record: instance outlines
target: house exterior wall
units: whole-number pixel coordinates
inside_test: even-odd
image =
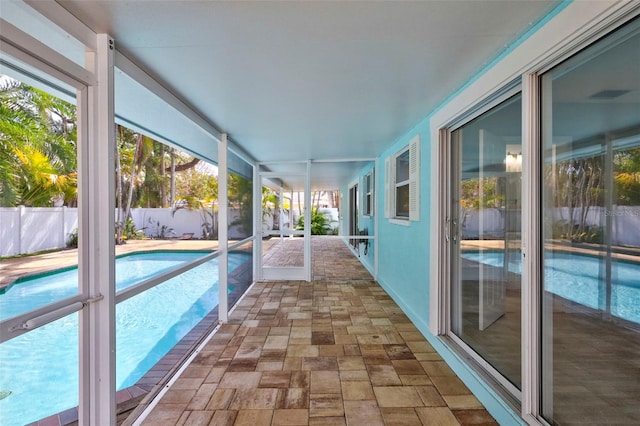
[[[363,194],[363,177],[376,167],[372,164],[363,168],[354,176],[350,179],[349,184],[340,189],[342,198],[341,205],[342,228],[340,230],[340,235],[349,235],[349,188],[357,183],[358,185],[358,226],[359,230],[367,230],[368,236],[375,236],[375,228],[378,213],[375,210],[375,198],[374,201],[374,214],[370,216],[366,216],[362,214]],[[359,244],[359,259],[371,274],[375,276],[375,239],[369,239],[367,253],[364,253],[364,244]],[[377,192],[378,188],[377,175],[378,171],[376,170],[374,175],[376,180],[374,187],[375,192],[374,196],[378,196]]]
[[[548,55],[549,46],[558,49],[573,37],[579,37],[565,24],[571,22],[574,27],[583,28],[606,25],[608,17],[616,14],[621,3],[612,2],[566,2],[562,3],[537,24],[530,27],[518,41],[495,59],[434,111],[427,112],[423,120],[395,141],[390,141],[390,147],[378,157],[378,163],[383,165],[386,159],[407,145],[412,138],[419,134],[421,140],[420,201],[420,220],[402,225],[395,223],[384,217],[385,193],[385,171],[383,166],[376,171],[376,186],[378,233],[378,282],[398,304],[460,378],[487,408],[500,424],[525,424],[519,410],[515,410],[475,371],[435,333],[433,289],[437,274],[433,274],[434,249],[443,246],[434,232],[438,225],[436,198],[433,193],[447,176],[435,179],[431,169],[440,159],[432,158],[435,152],[432,148],[438,133],[437,118],[443,117],[443,109],[452,117],[467,110],[505,85],[540,61],[540,57]],[[369,170],[362,170],[359,179]]]

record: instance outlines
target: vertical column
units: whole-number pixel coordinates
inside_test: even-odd
[[[254,217],[253,230],[252,234],[255,238],[253,248],[253,270],[252,283],[260,279],[261,279],[261,272],[262,246],[262,236],[263,232],[262,223],[263,216],[262,203],[262,191],[261,178],[259,174],[259,167],[254,164],[253,167],[253,205]]]
[[[79,126],[78,133],[79,146],[78,151],[79,191],[79,275],[82,294],[88,298],[96,298],[95,302],[87,304],[80,312],[80,390],[79,423],[85,425],[112,425],[116,423],[115,378],[115,277],[114,254],[115,226],[114,222],[115,148],[113,70],[114,40],[106,34],[96,35],[97,47],[95,52],[88,52],[86,58],[87,68],[96,75],[97,84],[79,92],[78,99]]]
[[[379,223],[380,217],[379,204],[378,199],[380,198],[378,193],[382,185],[381,185],[376,181],[381,174],[379,168],[379,160],[380,159],[376,158],[375,163],[375,170],[372,176],[372,193],[374,204],[371,208],[373,209],[374,221],[374,235],[375,237],[373,241],[374,253],[374,280],[377,280],[378,276],[378,254],[379,252],[378,247]]]
[[[304,261],[306,281],[310,282],[311,280],[312,261],[311,256],[311,218],[312,214],[311,185],[311,161],[308,159],[307,164],[305,182],[304,211]]]
[[[227,134],[222,133],[220,141],[218,145],[218,202],[219,210],[218,221],[219,231],[218,238],[219,250],[222,254],[218,257],[219,281],[219,321],[224,323],[228,321],[228,226],[228,178],[227,155]]]
[[[542,142],[540,130],[541,110],[540,97],[541,89],[538,74],[524,75],[522,81],[522,213],[521,225],[522,287],[521,313],[522,335],[521,349],[522,357],[522,413],[524,418],[530,421],[538,418],[542,404],[548,404],[550,399],[540,401],[544,391],[552,395],[553,388],[548,384],[553,374],[543,368],[551,365],[548,359],[551,355],[550,346],[546,345],[541,349],[541,335],[542,331],[540,317],[542,310],[542,283],[541,258],[542,253],[541,190],[541,147]],[[552,340],[552,326],[544,329],[549,335],[546,339]],[[547,324],[551,322],[553,316],[544,318]],[[546,389],[540,391],[544,382]],[[545,131],[551,129],[546,126]],[[546,138],[552,137],[549,133]]]
[[[279,210],[279,216],[278,214],[279,221],[278,225],[280,233],[280,243],[282,243],[283,236],[284,218],[284,192],[283,187],[284,186],[280,185],[278,194],[279,202],[278,208]],[[291,224],[293,216],[293,192],[291,195],[291,201],[289,211],[289,228],[292,228]]]

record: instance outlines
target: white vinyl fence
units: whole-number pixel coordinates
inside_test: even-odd
[[[614,206],[611,210],[600,207],[590,207],[585,219],[585,225],[604,227],[607,221],[607,216],[611,216],[612,232],[612,245],[635,247],[640,247],[640,206]],[[483,235],[491,234],[501,239],[504,229],[504,211],[496,208],[482,209],[482,214],[478,211],[470,210],[465,212],[462,219],[462,239],[477,239],[482,228]],[[569,223],[569,208],[564,207],[554,209],[552,219],[554,223]],[[575,208],[573,212],[574,223],[578,224],[581,216],[581,208]]]
[[[77,228],[77,209],[65,207],[39,208],[21,207],[12,208],[0,208],[0,257],[29,253],[50,249],[65,247],[70,233]]]
[[[3,257],[65,247],[70,235],[78,228],[77,208],[62,207],[40,208],[21,207],[12,208],[0,208],[0,257]],[[155,237],[163,233],[166,238],[180,237],[186,234],[193,234],[193,238],[201,238],[203,234],[203,219],[199,211],[179,210],[172,216],[170,208],[139,208],[132,210],[132,217],[137,229],[142,229],[147,236]],[[229,228],[229,239],[235,239],[245,238],[238,224]],[[239,215],[239,209],[229,209],[229,220],[233,222]],[[211,217],[207,215],[207,220],[211,223]]]

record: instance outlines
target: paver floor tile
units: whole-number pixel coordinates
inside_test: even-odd
[[[425,405],[414,387],[400,386],[384,386],[373,388],[379,407],[420,407]]]
[[[352,425],[380,426],[384,424],[383,419],[378,406],[375,401],[366,400],[368,401],[345,401],[345,415],[347,424]]]
[[[309,420],[309,409],[276,409],[274,412],[272,423],[273,426],[292,426],[307,425]]]
[[[494,420],[384,291],[376,283],[278,282],[255,283],[229,318],[236,323],[222,326],[223,335],[212,338],[195,360],[174,383],[144,423],[150,425],[208,424],[217,426],[229,424],[255,426],[266,425],[414,425],[495,424]]]
[[[415,408],[416,412],[424,425],[443,426],[459,426],[460,424],[449,408],[443,407],[424,407],[422,408]]]
[[[234,426],[267,426],[271,425],[273,414],[273,410],[267,409],[244,409],[238,411],[237,416],[235,420]],[[218,426],[212,423],[212,426]]]
[[[385,425],[394,426],[421,426],[423,425],[418,416],[414,408],[396,408],[386,407],[380,409]]]
[[[310,417],[327,417],[344,416],[344,407],[342,398],[340,394],[318,394],[310,396],[309,413]]]
[[[375,396],[373,392],[373,389],[369,381],[347,381],[341,383],[342,391],[342,396],[345,401],[350,400],[374,400]]]

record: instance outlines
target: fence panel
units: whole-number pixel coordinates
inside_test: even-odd
[[[0,256],[3,257],[15,255],[21,253],[20,240],[20,232],[18,232],[20,227],[20,208],[0,208]]]
[[[4,257],[66,247],[69,236],[78,226],[78,213],[77,208],[62,207],[48,207],[38,208],[19,207],[15,208],[0,208],[0,257]],[[142,230],[147,237],[178,238],[186,234],[193,234],[192,238],[203,238],[203,221],[212,222],[217,236],[217,212],[214,217],[201,211],[181,209],[172,214],[172,208],[136,208],[131,210],[131,214],[137,229]],[[229,230],[229,239],[242,239],[244,234],[240,229],[240,225],[234,225]],[[235,221],[240,215],[239,209],[231,208],[229,212],[230,223]]]

